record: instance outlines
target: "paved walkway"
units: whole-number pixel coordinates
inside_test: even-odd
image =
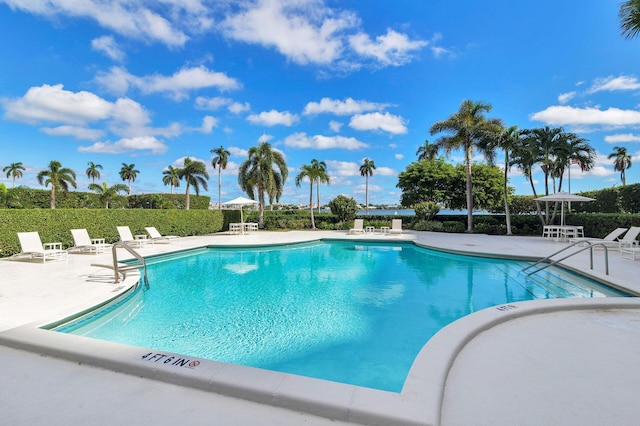
[[[576,305],[570,310],[543,309],[525,314],[508,312],[509,320],[494,318],[497,313],[489,309],[459,320],[452,329],[438,334],[426,347],[423,355],[446,365],[438,393],[443,399],[432,405],[440,407],[425,415],[425,424],[466,425],[635,424],[640,413],[633,397],[640,394],[640,370],[637,359],[640,348],[640,304],[631,299],[634,306],[625,305],[609,309]],[[188,424],[340,425],[346,423],[274,406],[256,403],[162,382],[0,346],[0,378],[0,424],[25,425],[89,424],[102,425],[132,422],[143,425]],[[0,260],[0,332],[29,323],[43,324],[112,297],[125,290],[130,283],[116,285],[106,269],[94,267],[90,263],[110,263],[109,253],[101,255],[70,255],[68,262],[41,264]],[[564,245],[539,238],[429,233],[407,233],[400,237],[367,236],[363,238],[411,239],[421,244],[443,249],[542,258]],[[270,244],[303,241],[318,238],[362,238],[346,236],[344,232],[263,232],[242,236],[216,235],[181,239],[180,248],[209,244],[232,245]],[[615,252],[610,255],[610,275],[604,274],[603,254],[599,251],[594,257],[593,276],[640,293],[640,262],[623,259]],[[567,267],[589,272],[589,256],[586,252],[566,260]],[[143,256],[175,249],[175,245],[157,244],[153,248],[141,249]],[[443,355],[443,348],[456,348]],[[488,324],[478,331],[478,323]]]

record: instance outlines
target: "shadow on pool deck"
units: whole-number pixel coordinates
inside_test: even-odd
[[[455,346],[458,352],[438,355],[450,364],[450,370],[445,371],[442,411],[429,418],[433,422],[447,425],[634,424],[640,413],[634,397],[640,393],[640,370],[637,359],[640,348],[640,303],[633,299],[627,309],[581,308],[535,312],[488,325],[475,334],[464,333],[464,327],[478,327],[477,321],[493,313],[480,311],[454,325],[464,338],[459,340],[454,329],[438,334],[432,353],[442,347]],[[0,406],[3,422],[30,425],[82,423],[96,425],[132,422],[145,424],[306,425],[347,424],[338,421],[189,388],[0,346],[1,367]],[[0,331],[32,322],[43,323],[65,316],[124,291],[126,286],[111,284],[107,270],[91,267],[90,263],[110,263],[110,253],[99,255],[69,255],[69,261],[43,264],[0,260]],[[228,245],[283,244],[321,238],[407,239],[438,249],[538,258],[546,256],[565,245],[538,238],[408,232],[399,237],[367,236],[348,236],[343,232],[320,231],[316,232],[263,232],[242,236],[217,235],[183,238],[180,245],[164,244],[140,250],[145,255],[210,244]],[[594,271],[589,271],[589,256],[586,251],[565,261],[570,268],[590,272],[597,278],[640,293],[640,262],[623,259],[615,252],[610,254],[610,275],[604,275],[603,252],[594,255]]]

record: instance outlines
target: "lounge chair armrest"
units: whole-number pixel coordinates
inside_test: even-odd
[[[53,242],[51,243],[45,243],[43,244],[43,248],[46,250],[56,250],[61,251],[62,249],[62,242]]]

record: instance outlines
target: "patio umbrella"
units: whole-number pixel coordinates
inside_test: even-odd
[[[536,198],[534,199],[537,201],[544,201],[561,202],[561,226],[564,226],[564,202],[585,202],[594,201],[595,199],[566,192],[560,192],[553,194]]]
[[[243,213],[242,208],[247,205],[256,205],[257,201],[249,199],[245,197],[239,197],[232,200],[222,203],[223,205],[232,206],[237,206],[240,208],[241,214],[241,223],[244,223],[243,218]]]

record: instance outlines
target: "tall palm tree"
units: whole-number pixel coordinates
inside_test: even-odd
[[[369,159],[370,158],[365,158],[362,165],[359,168],[361,176],[365,176],[365,203],[366,215],[369,215],[368,188],[368,180],[369,176],[373,176],[373,172],[376,168],[374,161]]]
[[[511,165],[516,165],[517,167],[529,181],[531,186],[534,198],[538,197],[533,178],[533,170],[535,166],[542,159],[541,154],[533,138],[523,137],[522,135],[524,131],[522,131],[519,139],[512,152],[511,161]],[[547,224],[540,208],[539,203],[536,203],[537,214],[543,226]]]
[[[186,184],[185,201],[185,209],[189,211],[190,203],[190,197],[189,192],[190,186],[193,186],[197,196],[198,194],[199,196],[200,186],[206,190],[208,190],[208,185],[207,181],[209,178],[205,163],[198,161],[194,161],[187,157],[184,160],[184,164],[183,168],[180,168],[178,174],[180,178],[185,180]]]
[[[426,138],[424,144],[425,145],[420,146],[416,152],[416,154],[418,157],[418,161],[427,160],[431,160],[436,158],[438,151],[438,146],[434,144],[430,144]]]
[[[622,32],[622,34],[625,38],[630,39],[637,37],[640,32],[640,0],[628,0],[620,4],[618,16],[620,20],[620,25]]]
[[[135,167],[135,164],[130,164],[122,163],[121,169],[119,173],[120,176],[123,181],[128,181],[129,194],[131,192],[131,183],[136,180],[136,178],[139,172]]]
[[[510,126],[509,128],[505,129],[500,133],[496,135],[496,139],[492,142],[494,147],[503,150],[505,158],[504,159],[504,172],[503,183],[506,231],[507,235],[512,235],[511,223],[509,205],[509,197],[508,184],[509,180],[508,175],[512,164],[511,159],[512,153],[518,144],[520,135],[517,126]]]
[[[99,164],[95,164],[94,162],[88,162],[88,167],[85,172],[88,178],[92,179],[92,183],[95,183],[95,179],[100,179],[101,175],[99,170],[103,170],[103,166]]]
[[[266,142],[262,142],[256,147],[250,147],[248,154],[248,159],[243,162],[240,166],[238,176],[238,182],[243,191],[251,198],[255,200],[255,192],[257,189],[259,212],[259,226],[263,228],[264,218],[265,192],[269,195],[271,202],[274,198],[278,200],[284,187],[284,184],[288,176],[288,170],[284,157],[280,152],[273,150],[270,144]]]
[[[213,149],[209,152],[216,154],[213,158],[211,163],[214,169],[218,168],[218,173],[219,175],[218,184],[219,201],[218,206],[221,211],[221,171],[227,167],[228,161],[228,157],[232,154],[221,146],[217,149]]]
[[[320,198],[320,184],[323,183],[330,184],[330,178],[327,172],[327,164],[323,161],[319,161],[315,159],[311,159],[311,165],[314,169],[316,176],[316,182],[317,192],[316,190],[317,198],[317,208],[319,214],[321,207]]]
[[[16,178],[22,178],[24,170],[26,170],[22,162],[15,162],[17,163],[12,163],[7,166],[3,167],[3,172],[6,173],[6,178],[12,177],[12,188],[15,188],[15,182]]]
[[[317,174],[317,170],[311,165],[302,165],[300,173],[296,176],[295,181],[296,186],[300,187],[301,183],[305,178],[309,180],[310,188],[309,203],[310,215],[311,219],[312,229],[316,229],[315,224],[313,206],[313,188],[316,178]]]
[[[69,168],[64,168],[59,161],[54,160],[49,163],[49,168],[38,173],[37,178],[39,183],[45,187],[51,185],[50,208],[55,210],[56,202],[56,194],[57,190],[68,191],[70,186],[76,189],[76,172]]]
[[[448,156],[453,150],[462,149],[465,155],[466,179],[466,197],[468,226],[466,232],[473,232],[473,200],[471,166],[474,148],[484,153],[487,158],[493,158],[493,153],[490,143],[485,143],[487,139],[495,139],[495,135],[499,133],[503,127],[501,121],[497,119],[487,119],[484,114],[491,111],[492,107],[490,104],[466,100],[461,103],[458,111],[442,121],[437,122],[431,126],[430,131],[432,135],[443,132],[448,132],[452,134],[439,137],[435,145],[443,149]]]
[[[179,169],[175,168],[170,164],[163,172],[163,177],[162,181],[165,186],[170,185],[172,195],[174,192],[174,188],[178,188],[180,184]]]
[[[613,153],[609,154],[608,159],[614,158],[614,170],[620,172],[620,176],[623,186],[627,185],[626,184],[626,169],[631,168],[632,164],[632,157],[627,152],[626,148],[616,146]]]
[[[98,194],[99,199],[105,204],[105,209],[109,209],[110,204],[111,200],[121,192],[129,194],[129,189],[127,185],[123,184],[116,184],[109,187],[106,182],[102,182],[102,185],[97,184],[93,183],[89,184],[88,189]]]
[[[562,191],[564,172],[569,168],[572,163],[579,165],[582,172],[591,170],[595,164],[595,151],[587,139],[581,137],[574,133],[569,133],[563,132],[557,143],[554,152],[555,159],[554,163],[553,172],[554,177],[559,179],[558,191]]]

